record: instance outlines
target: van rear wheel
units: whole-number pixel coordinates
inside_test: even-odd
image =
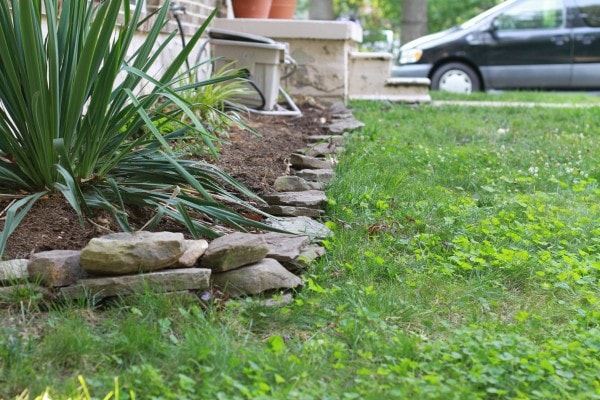
[[[472,68],[462,63],[449,63],[443,65],[436,70],[432,76],[431,81],[432,90],[437,90],[458,93],[468,94],[472,92],[481,90],[481,83],[478,75]]]

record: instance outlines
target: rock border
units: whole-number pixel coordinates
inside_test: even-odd
[[[301,273],[326,252],[318,242],[332,235],[331,229],[316,219],[323,216],[328,201],[324,188],[335,176],[337,157],[344,149],[344,140],[346,135],[364,126],[343,103],[330,106],[331,124],[324,126],[327,132],[308,136],[308,147],[295,151],[289,158],[289,174],[277,178],[274,184],[274,192],[263,196],[267,204],[263,210],[273,216],[266,220],[266,224],[291,233],[232,233],[209,242],[202,240],[185,240],[181,233],[153,232],[116,233],[92,239],[83,250],[56,250],[34,253],[29,260],[18,259],[0,262],[0,299],[9,298],[23,288],[39,285],[35,290],[72,299],[123,296],[141,292],[146,288],[167,292],[220,290],[229,297],[247,296],[275,290],[293,289],[303,285]]]

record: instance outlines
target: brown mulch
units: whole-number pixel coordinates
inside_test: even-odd
[[[305,136],[324,134],[324,123],[328,118],[326,110],[313,102],[307,102],[299,106],[303,112],[302,117],[278,117],[249,114],[245,119],[247,123],[262,134],[259,138],[250,133],[234,128],[229,132],[228,144],[220,145],[220,161],[216,164],[237,180],[258,194],[268,193],[277,177],[286,174],[289,154],[306,146]],[[3,259],[28,258],[31,253],[57,249],[82,249],[90,239],[115,230],[116,224],[104,213],[100,213],[87,220],[81,225],[78,218],[67,202],[60,196],[49,196],[38,201],[11,236],[3,255]],[[8,201],[0,202],[0,211],[7,207]],[[138,226],[144,225],[141,218]]]

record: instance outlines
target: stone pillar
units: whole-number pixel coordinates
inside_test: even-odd
[[[362,41],[362,29],[354,22],[340,21],[244,19],[215,19],[212,24],[213,28],[224,29],[267,37],[280,42],[288,43],[290,56],[297,62],[297,70],[281,84],[293,96],[311,96],[326,104],[347,100],[349,93],[349,57],[350,53],[357,50],[358,43]]]

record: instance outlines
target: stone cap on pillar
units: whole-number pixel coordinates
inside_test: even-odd
[[[212,25],[216,28],[232,30],[258,35],[283,39],[315,39],[338,40],[351,40],[355,42],[362,42],[363,36],[362,28],[357,23],[349,21],[296,20],[260,19],[249,19],[237,18],[231,19],[215,18]]]

